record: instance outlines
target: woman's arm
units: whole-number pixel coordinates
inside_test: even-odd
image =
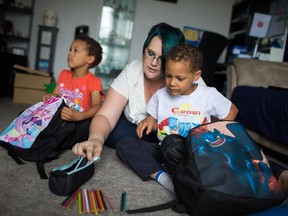
[[[112,88],[109,88],[108,92],[103,104],[97,113],[93,118],[90,126],[89,133],[89,137],[87,141],[81,143],[77,143],[72,149],[73,153],[79,156],[87,156],[88,160],[92,160],[94,157],[102,155],[101,154],[104,142],[111,132],[115,126],[123,111],[125,106],[127,103],[128,99],[116,91]]]

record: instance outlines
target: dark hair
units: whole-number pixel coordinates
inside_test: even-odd
[[[100,64],[100,63],[102,60],[102,53],[103,53],[101,45],[95,40],[92,38],[86,35],[80,35],[76,37],[75,40],[80,40],[86,43],[88,55],[90,56],[94,56],[95,58],[94,62],[91,64],[89,68],[93,68]]]
[[[151,41],[153,37],[158,36],[161,40],[162,38],[162,55],[161,62],[162,62],[161,66],[163,73],[165,72],[166,64],[166,55],[171,48],[176,45],[180,43],[185,43],[185,37],[181,30],[172,26],[162,22],[153,26],[150,30],[146,39],[144,43],[142,52],[143,54],[145,50]]]
[[[198,48],[192,45],[188,44],[181,44],[174,46],[168,53],[166,59],[167,57],[167,61],[170,60],[171,60],[175,62],[188,62],[190,66],[191,72],[193,72],[193,73],[199,70],[202,70],[203,64],[203,55],[202,51]]]

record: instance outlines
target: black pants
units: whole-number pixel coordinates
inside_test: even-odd
[[[162,164],[163,163],[161,150],[159,144],[154,142],[147,142],[134,137],[128,137],[121,139],[118,143],[116,147],[116,153],[119,158],[127,165],[144,181],[149,180],[151,174],[155,173],[161,169],[163,169]]]

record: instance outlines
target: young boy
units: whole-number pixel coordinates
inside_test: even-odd
[[[102,48],[98,42],[87,36],[81,35],[72,42],[67,60],[71,70],[67,70],[65,69],[60,72],[59,78],[56,86],[52,93],[44,96],[42,100],[46,100],[52,96],[62,97],[70,108],[64,107],[61,113],[61,118],[68,121],[78,121],[87,119],[93,117],[100,107],[104,96],[102,86],[101,80],[93,74],[89,72],[89,69],[97,66],[102,61]]]
[[[69,121],[76,121],[81,134],[73,134],[78,137],[83,134],[86,134],[80,140],[84,140],[88,138],[89,127],[91,119],[99,109],[102,103],[104,96],[101,80],[93,74],[89,72],[89,69],[96,67],[102,61],[102,48],[98,42],[88,36],[80,35],[72,43],[67,57],[68,65],[71,70],[67,70],[65,69],[61,71],[58,80],[57,85],[51,94],[45,95],[43,98],[44,101],[48,99],[52,96],[61,97],[69,107],[64,107],[61,111],[61,119]],[[79,138],[75,138],[73,142],[80,142]],[[73,145],[76,143],[70,143]]]
[[[161,142],[168,134],[178,134],[184,137],[186,137],[190,129],[205,123],[211,122],[211,115],[221,120],[234,120],[238,112],[238,110],[235,105],[214,88],[201,85],[194,84],[201,76],[202,71],[201,70],[203,63],[203,58],[201,50],[193,46],[185,44],[181,44],[171,49],[167,56],[166,73],[166,87],[161,89],[152,97],[147,106],[147,110],[148,116],[141,122],[137,128],[138,137],[141,137],[144,129],[147,129],[146,133],[149,133],[153,130],[158,130],[158,138]]]
[[[200,78],[203,61],[203,56],[201,50],[191,45],[181,44],[172,48],[167,55],[166,60],[166,87],[158,90],[152,97],[147,105],[147,110],[148,116],[141,122],[137,125],[137,135],[141,138],[144,131],[148,135],[152,130],[157,131],[157,135],[160,142],[168,135],[177,133],[184,137],[186,137],[190,129],[199,125],[206,123],[211,122],[211,115],[221,120],[234,120],[238,111],[235,105],[214,88],[193,83]],[[128,143],[133,141],[130,138],[130,141],[126,140],[119,141],[117,149],[118,156],[130,166],[140,176],[143,181],[150,177],[155,180],[174,193],[174,188],[171,177],[165,172],[162,166],[160,146],[156,143],[150,143],[134,140],[133,145]],[[126,148],[128,154],[123,155],[121,149]],[[131,155],[127,150],[131,145]]]

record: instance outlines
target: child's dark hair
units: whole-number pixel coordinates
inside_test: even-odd
[[[198,48],[192,45],[188,44],[180,44],[175,46],[168,52],[166,60],[167,62],[170,60],[174,61],[175,62],[185,62],[189,63],[191,71],[191,72],[195,72],[199,70],[202,70],[203,64],[203,55],[202,51]]]
[[[94,56],[95,58],[94,62],[91,64],[89,68],[93,68],[99,65],[102,60],[102,55],[103,51],[101,46],[97,41],[90,37],[86,35],[80,35],[76,37],[75,40],[80,40],[86,43],[87,47],[88,55],[90,56]]]

